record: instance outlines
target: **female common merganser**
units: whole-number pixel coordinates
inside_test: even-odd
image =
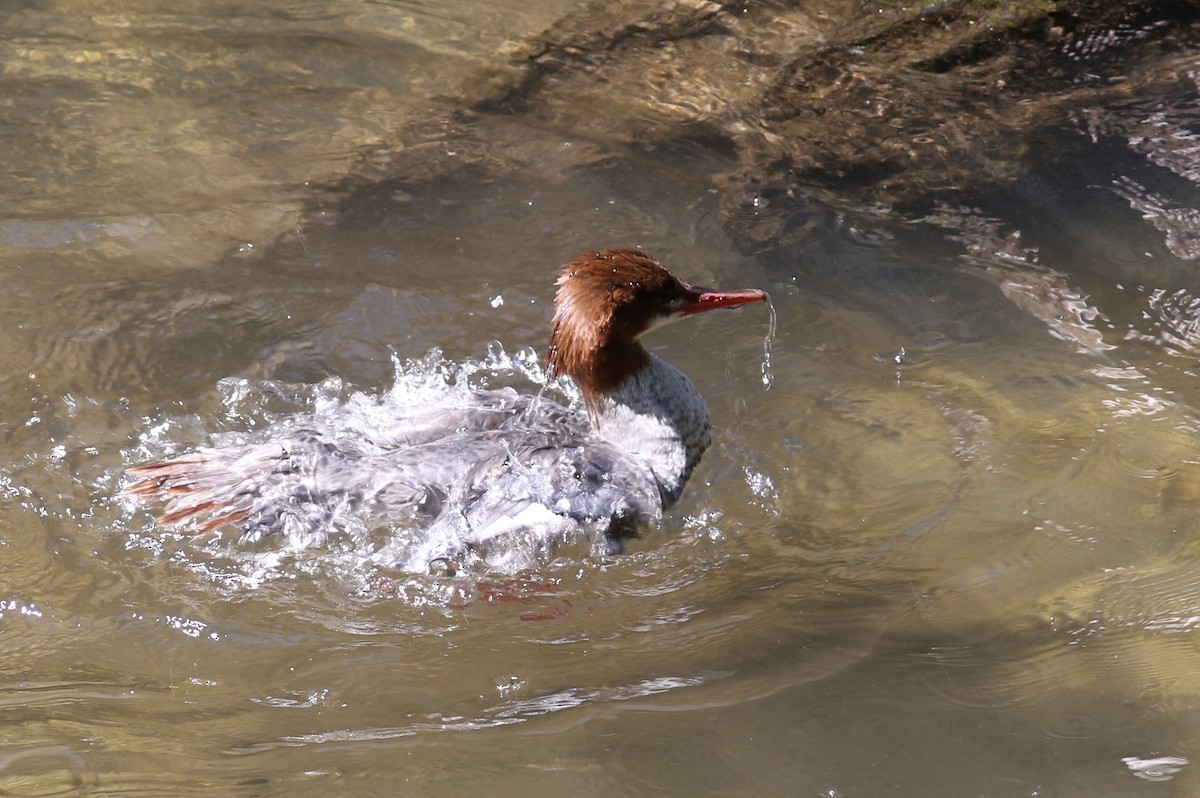
[[[679,279],[650,256],[634,248],[582,253],[560,271],[548,357],[549,376],[569,375],[581,389],[587,416],[541,396],[521,396],[511,389],[473,391],[469,407],[423,409],[397,419],[397,430],[386,444],[333,439],[316,433],[300,434],[262,444],[200,451],[170,461],[132,467],[128,472],[137,479],[123,494],[142,500],[167,500],[158,522],[165,526],[188,525],[203,533],[231,525],[256,534],[278,531],[300,533],[322,529],[338,508],[373,517],[408,516],[431,527],[452,527],[407,563],[418,568],[447,567],[472,550],[488,565],[503,567],[507,556],[502,541],[524,532],[542,555],[568,535],[582,532],[614,554],[639,527],[656,521],[677,499],[711,439],[711,421],[703,399],[685,374],[643,349],[638,336],[666,321],[711,310],[766,300],[761,290],[716,291],[694,287]]]

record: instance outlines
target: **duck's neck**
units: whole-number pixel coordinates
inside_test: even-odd
[[[653,473],[666,507],[677,500],[693,470],[711,441],[711,421],[704,401],[688,377],[665,361],[649,354],[647,364],[622,381],[617,387],[598,396],[592,410],[593,425],[598,434],[644,462]]]

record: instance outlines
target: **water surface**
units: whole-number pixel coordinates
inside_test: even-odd
[[[1179,58],[1180,92],[1066,118],[1025,154],[1019,180],[918,219],[832,208],[799,197],[742,208],[750,222],[791,225],[769,251],[748,255],[726,235],[727,206],[710,178],[725,156],[696,147],[651,154],[485,118],[427,132],[434,160],[489,147],[528,166],[502,182],[454,168],[338,200],[322,193],[376,143],[499,51],[548,25],[572,4],[279,3],[133,5],[117,12],[86,3],[28,4],[3,14],[0,259],[7,334],[0,339],[0,621],[6,655],[0,661],[0,790],[15,795],[487,794],[492,795],[1187,795],[1195,791],[1198,699],[1195,504],[1200,488],[1196,453],[1197,252],[1194,56]],[[767,289],[779,314],[770,390],[760,380],[766,316],[759,305],[657,330],[647,343],[692,376],[711,407],[717,438],[678,506],[622,556],[601,559],[573,549],[517,579],[445,579],[396,571],[364,558],[355,536],[335,533],[308,546],[169,533],[115,495],[132,463],[385,395],[400,361],[494,364],[498,353],[545,352],[555,267],[584,247],[641,245],[695,283]],[[520,373],[498,369],[488,383],[530,384]]]

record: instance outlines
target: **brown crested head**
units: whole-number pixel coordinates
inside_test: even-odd
[[[696,288],[679,279],[656,260],[638,249],[612,249],[582,253],[563,267],[557,283],[554,318],[547,360],[552,376],[569,375],[578,383],[589,406],[595,409],[599,396],[611,391],[650,362],[650,357],[637,337],[666,320],[721,307],[729,307],[765,299],[765,294],[756,290],[719,292]]]

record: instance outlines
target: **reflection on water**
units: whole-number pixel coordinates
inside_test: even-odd
[[[1200,210],[1193,208],[1170,208],[1168,200],[1147,190],[1128,177],[1114,182],[1114,191],[1127,200],[1132,208],[1140,213],[1145,220],[1165,235],[1165,245],[1172,254],[1181,259],[1194,260],[1200,257]],[[1196,156],[1200,156],[1200,144],[1194,148]]]
[[[1196,659],[1197,347],[1195,54],[1180,54],[1175,94],[1141,98],[1134,74],[1126,103],[1079,110],[1025,155],[1015,183],[912,220],[835,208],[792,191],[731,199],[709,180],[725,157],[694,144],[649,155],[496,116],[431,126],[413,149],[378,159],[428,166],[336,198],[319,190],[404,123],[415,107],[571,4],[280,3],[142,6],[119,12],[82,1],[2,12],[3,43],[0,254],[8,334],[0,342],[0,565],[0,709],[9,745],[0,755],[0,792],[16,795],[252,795],[337,793],[963,795],[1129,795],[1152,789],[1194,794],[1200,663]],[[345,422],[348,407],[379,426],[398,360],[425,363],[430,373],[546,345],[554,269],[581,247],[642,245],[697,283],[756,285],[770,291],[778,319],[765,390],[762,325],[703,321],[653,332],[647,342],[692,377],[712,408],[716,438],[678,506],[619,558],[572,550],[515,578],[417,578],[388,567],[389,529],[335,530],[303,546],[167,533],[115,496],[130,463],[291,424]],[[1137,29],[1062,44],[1073,59],[1093,63]],[[721,224],[762,224],[754,255],[736,249]],[[493,180],[483,162],[521,163],[513,179]],[[486,368],[475,374],[500,383],[523,375]]]

